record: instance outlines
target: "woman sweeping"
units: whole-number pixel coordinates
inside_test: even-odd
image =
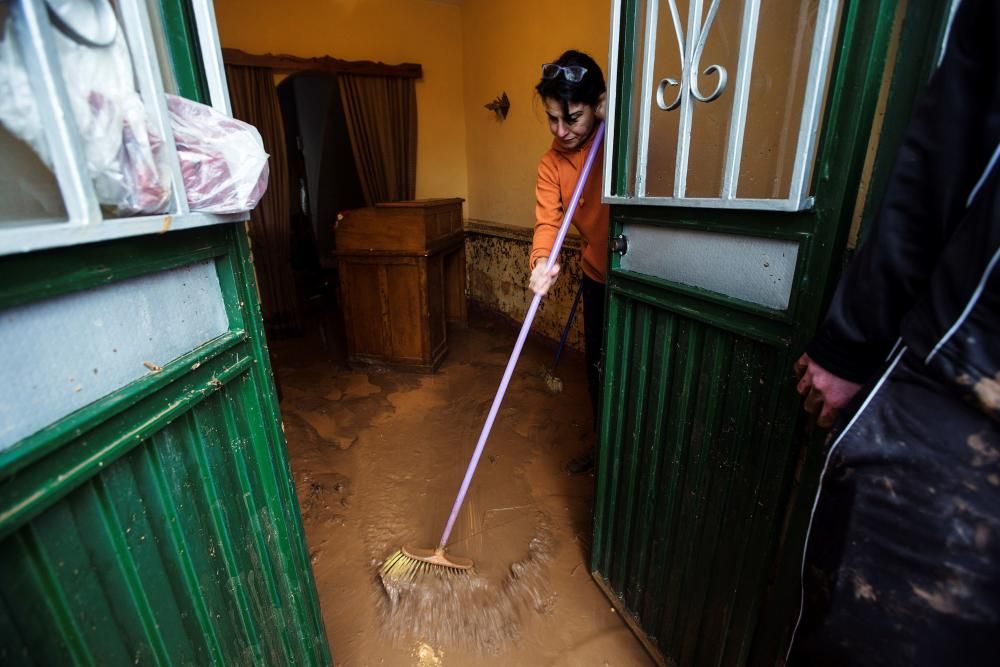
[[[447,554],[448,541],[467,493],[541,301],[558,274],[555,261],[571,222],[575,223],[585,238],[584,265],[592,284],[585,305],[585,325],[591,395],[596,416],[600,377],[599,371],[603,297],[608,210],[599,203],[599,188],[589,186],[588,176],[597,164],[604,128],[602,120],[605,84],[600,70],[591,58],[576,52],[567,52],[557,62],[543,65],[543,79],[537,88],[545,102],[551,128],[556,140],[539,168],[538,193],[539,220],[536,229],[536,246],[532,254],[533,273],[531,284],[535,292],[528,309],[441,537],[434,549],[404,545],[380,564],[379,574],[387,592],[394,602],[419,579],[425,576],[458,575],[475,567],[471,559]],[[589,210],[597,210],[597,214],[576,215],[585,204],[585,197],[592,201]],[[587,462],[586,458],[573,464],[574,472],[586,469]],[[538,267],[537,259],[551,256],[552,261]],[[555,233],[549,234],[546,225],[557,222]],[[560,80],[565,84],[549,86],[547,82]],[[593,466],[592,452],[589,465]]]
[[[606,87],[602,71],[592,57],[571,49],[564,53],[556,61],[542,65],[542,78],[535,88],[542,100],[553,139],[551,148],[542,156],[538,169],[536,188],[536,219],[532,248],[529,260],[531,271],[529,286],[537,294],[547,294],[561,269],[557,263],[547,273],[545,266],[564,214],[564,207],[571,197],[599,122],[604,119]],[[588,386],[596,429],[599,412],[603,326],[605,301],[604,287],[607,262],[609,207],[601,202],[601,174],[603,163],[603,146],[595,159],[594,174],[585,186],[572,222],[582,236],[582,253],[585,354]],[[572,474],[590,473],[594,465],[593,448],[582,456],[569,462],[565,469]]]

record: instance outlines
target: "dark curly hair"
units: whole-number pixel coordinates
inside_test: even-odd
[[[564,115],[569,116],[569,103],[581,103],[594,106],[598,103],[600,96],[606,92],[606,86],[604,76],[600,67],[592,57],[585,53],[574,50],[567,50],[554,63],[563,67],[580,66],[587,70],[583,78],[578,82],[569,82],[562,73],[554,78],[550,79],[542,78],[535,88],[538,94],[544,99],[550,99],[560,101]]]

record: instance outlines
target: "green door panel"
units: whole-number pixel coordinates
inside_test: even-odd
[[[214,262],[228,325],[226,332],[0,451],[0,664],[181,664],[330,665],[331,659],[292,480],[264,332],[245,222],[239,222],[0,258],[0,311],[209,260]],[[206,103],[205,75],[190,0],[160,0],[153,20],[161,27],[179,94]],[[127,321],[128,312],[104,314]]]
[[[136,659],[158,663],[203,664],[234,661],[243,664],[281,664],[294,657],[321,661],[323,637],[294,631],[302,621],[293,603],[301,584],[289,576],[295,569],[280,545],[284,537],[276,524],[292,524],[291,517],[266,503],[259,467],[272,468],[273,461],[259,459],[251,450],[248,422],[237,406],[248,400],[253,381],[244,372],[169,424],[91,476],[0,543],[0,559],[6,565],[0,588],[7,607],[32,623],[52,612],[55,622],[43,642],[56,645],[76,663],[112,664]],[[14,647],[2,646],[13,656]]]
[[[605,418],[600,456],[592,565],[657,645],[667,648],[677,664],[738,664],[754,630],[755,603],[765,587],[774,520],[779,511],[791,418],[778,401],[787,353],[784,345],[751,338],[717,327],[710,317],[689,317],[682,310],[655,304],[622,282],[613,287],[608,325],[620,338],[607,351],[606,405]]]
[[[210,258],[214,259],[229,320],[229,331],[10,447],[0,453],[0,658],[4,664],[268,664],[331,664],[285,449],[243,223],[172,233],[151,241],[146,237],[0,259],[0,308],[90,288]]]
[[[202,58],[196,34],[196,27],[190,0],[158,0],[159,10],[159,16],[173,65],[173,72],[178,94],[189,99],[206,102],[208,95],[208,89],[202,64]],[[149,11],[154,12],[155,8],[151,7]]]
[[[898,3],[894,0],[843,2],[812,185],[814,208],[794,213],[612,205],[610,235],[616,237],[640,225],[737,237],[795,242],[798,250],[788,308],[775,310],[710,291],[623,269],[621,256],[612,253],[609,267],[604,394],[598,456],[591,568],[593,575],[660,663],[680,665],[780,664],[798,604],[798,568],[805,528],[803,516],[814,493],[822,445],[821,434],[804,432],[791,366],[816,329],[842,261],[863,170]],[[635,119],[629,117],[635,77],[637,0],[621,0],[617,111],[611,173],[620,190],[626,183]],[[940,21],[944,13],[917,9],[905,16],[913,34],[937,34],[921,22]],[[886,125],[906,122],[904,104],[890,104]],[[914,48],[915,40],[903,39],[899,48]],[[647,238],[674,238],[678,235],[643,234]],[[644,254],[656,258],[656,248],[645,247]]]

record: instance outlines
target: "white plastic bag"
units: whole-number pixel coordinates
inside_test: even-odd
[[[254,209],[267,188],[269,172],[266,153],[259,133],[253,125],[231,118],[209,106],[167,94],[167,105],[190,210],[217,213],[236,213]]]
[[[116,215],[153,214],[166,210],[171,193],[169,171],[161,149],[162,139],[151,131],[142,100],[135,88],[132,65],[122,30],[118,27],[115,37],[107,47],[85,46],[55,29],[55,44],[74,120],[81,137],[88,174],[93,182],[98,201]],[[29,144],[45,163],[52,169],[52,158],[28,76],[23,65],[12,21],[8,19],[0,46],[0,120],[13,134]]]

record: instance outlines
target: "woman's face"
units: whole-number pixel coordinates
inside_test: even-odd
[[[596,124],[596,116],[593,106],[583,103],[568,103],[569,116],[564,116],[562,104],[559,100],[548,98],[543,98],[545,109],[549,124],[550,131],[560,144],[562,148],[570,150],[580,148],[589,138]]]

